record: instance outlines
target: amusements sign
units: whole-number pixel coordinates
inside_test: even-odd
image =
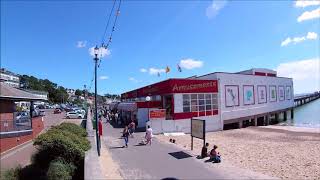
[[[243,86],[244,100],[244,105],[250,105],[255,104],[254,93],[254,86],[252,85],[245,85]]]
[[[166,116],[166,110],[164,109],[152,109],[150,110],[149,111],[149,120],[165,120]]]
[[[203,139],[204,142],[203,143],[205,146],[205,120],[195,119],[192,118],[191,121],[191,150],[193,150],[193,137],[200,138],[198,139]]]

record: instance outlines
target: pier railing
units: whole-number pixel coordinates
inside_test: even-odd
[[[299,95],[294,97],[294,101],[295,107],[300,106],[315,100],[319,98],[320,98],[320,92],[314,92],[316,93],[312,93],[303,95]]]

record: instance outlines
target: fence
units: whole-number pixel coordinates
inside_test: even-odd
[[[6,119],[8,120],[1,119],[0,122],[0,131],[1,133],[6,132],[18,131],[27,130],[31,130],[32,128],[31,124],[31,120],[30,116],[20,116],[19,118],[15,112],[14,115],[14,119]]]

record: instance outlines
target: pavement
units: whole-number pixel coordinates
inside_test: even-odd
[[[129,147],[124,149],[124,139],[121,138],[121,133],[123,129],[119,128],[114,128],[108,123],[104,123],[103,128],[102,146],[106,146],[112,158],[119,167],[119,171],[123,179],[163,179],[167,178],[180,179],[253,179],[272,179],[274,178],[262,174],[230,166],[227,168],[221,168],[218,164],[210,162],[207,163],[202,160],[197,159],[191,152],[180,148],[174,144],[165,143],[161,142],[154,138],[151,146],[147,145],[141,145],[141,142],[144,138],[145,132],[134,133],[134,138],[129,138]],[[109,168],[107,166],[103,168]]]
[[[1,154],[0,165],[1,171],[12,168],[17,167],[19,164],[23,167],[31,163],[31,158],[32,154],[36,152],[36,148],[33,145],[32,140],[27,142],[8,151]],[[65,117],[64,119],[65,114],[64,112],[60,114],[53,114],[53,109],[49,109],[45,110],[46,115],[44,117],[44,130],[41,132],[45,132],[53,126],[58,125],[66,120]]]

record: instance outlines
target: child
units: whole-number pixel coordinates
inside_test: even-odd
[[[200,159],[201,158],[203,158],[208,157],[207,148],[208,150],[209,144],[210,143],[206,143],[205,146],[203,146],[201,153]]]
[[[124,130],[123,131],[123,135],[125,142],[125,147],[128,147],[128,141],[129,133],[128,126],[125,126]]]
[[[221,161],[221,157],[219,153],[219,152],[216,151],[217,148],[219,148],[215,145],[214,145],[212,150],[210,152],[210,160],[211,160],[215,163],[220,163]]]

